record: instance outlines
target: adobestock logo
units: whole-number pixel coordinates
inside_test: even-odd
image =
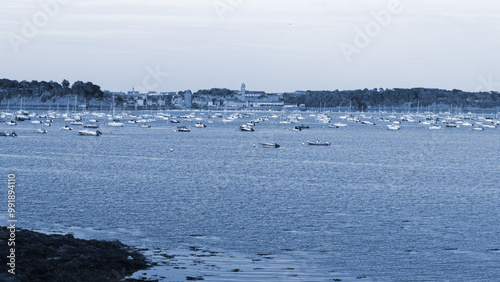
[[[217,0],[213,2],[214,11],[215,10],[217,14],[217,15],[222,22],[224,19],[224,15],[228,12],[234,11],[243,1],[244,0],[227,0],[223,1],[221,0]]]
[[[70,2],[72,0],[39,0],[38,2],[40,9],[34,13],[30,18],[24,17],[22,19],[22,25],[21,29],[18,33],[10,32],[7,36],[13,49],[15,53],[19,53],[19,48],[22,44],[26,44],[37,35],[40,29],[45,27],[49,24],[50,20],[54,18],[59,14],[61,6]]]
[[[348,63],[352,63],[352,56],[356,54],[360,54],[364,48],[366,48],[372,41],[374,39],[380,35],[384,28],[385,28],[391,24],[394,15],[400,14],[403,10],[403,6],[401,4],[399,0],[391,0],[388,4],[386,9],[376,12],[371,12],[373,19],[367,23],[366,23],[363,29],[355,28],[355,33],[352,44],[345,42],[340,43],[340,48],[344,56]]]

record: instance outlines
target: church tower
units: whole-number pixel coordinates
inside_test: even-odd
[[[244,97],[245,97],[246,87],[245,83],[242,83],[241,88],[240,95]]]

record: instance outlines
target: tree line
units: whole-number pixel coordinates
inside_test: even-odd
[[[313,91],[309,90],[297,93],[284,93],[282,99],[287,104],[303,104],[307,107],[350,107],[361,110],[369,108],[384,107],[406,107],[414,108],[418,106],[423,107],[445,105],[465,108],[469,107],[492,108],[500,106],[500,93],[495,91],[485,92],[469,92],[455,89],[450,90],[427,88],[413,88],[407,89],[403,88],[387,89],[379,88],[369,89],[368,88],[355,90]],[[84,99],[87,103],[91,100],[102,100],[106,98],[110,98],[111,94],[102,91],[101,87],[90,82],[75,81],[72,85],[65,79],[60,83],[52,81],[21,81],[5,79],[0,79],[0,103],[4,99],[22,98],[24,97],[38,99],[44,103],[48,101],[56,102],[57,98],[78,95],[79,99]],[[238,91],[225,88],[214,88],[210,89],[201,89],[193,93],[193,97],[201,97],[205,96],[218,97],[224,99],[231,98],[238,94]],[[178,95],[184,96],[184,91],[179,91]]]
[[[92,99],[101,99],[105,98],[105,94],[101,89],[101,87],[90,82],[75,81],[70,87],[70,82],[65,79],[60,83],[52,81],[21,81],[5,79],[0,79],[0,103],[3,99],[22,98],[27,98],[40,99],[40,101],[44,103],[51,100],[54,101],[58,98],[70,95],[78,95],[79,99],[84,99],[87,103]]]
[[[303,104],[308,107],[347,107],[352,106],[352,108],[361,110],[370,107],[415,107],[419,106],[424,107],[439,105],[445,105],[465,108],[469,107],[492,108],[500,106],[500,93],[495,91],[487,92],[468,92],[456,89],[450,90],[423,88],[417,88],[405,89],[401,88],[389,89],[376,89],[321,91],[306,91],[300,94],[294,93],[286,93],[282,96],[286,104]]]

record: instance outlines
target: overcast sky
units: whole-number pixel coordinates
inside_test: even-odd
[[[91,81],[108,90],[127,91],[132,89],[165,91],[194,90],[216,87],[238,89],[244,81],[248,89],[275,92],[299,90],[323,90],[370,88],[423,87],[474,90],[500,86],[500,43],[500,1],[488,0],[281,0],[150,0],[143,1],[116,0],[1,0],[0,5],[1,62],[0,77],[19,80]]]

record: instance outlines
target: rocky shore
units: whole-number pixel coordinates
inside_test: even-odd
[[[10,232],[6,227],[0,227],[0,252],[1,256],[0,263],[0,281],[119,281],[139,270],[148,268],[149,265],[144,256],[137,250],[127,246],[118,241],[105,241],[77,239],[70,235],[48,235],[27,230],[16,229],[15,236],[15,247],[7,245]],[[8,272],[11,268],[7,257],[11,252],[10,248],[15,248],[15,275]]]

